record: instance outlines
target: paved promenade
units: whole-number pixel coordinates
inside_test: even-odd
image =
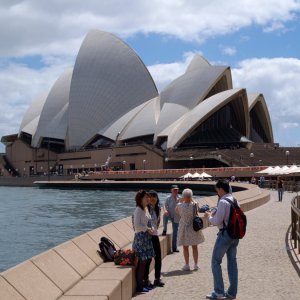
[[[290,224],[290,208],[291,198],[296,195],[286,192],[282,203],[278,202],[276,192],[271,192],[271,200],[266,204],[247,213],[248,221],[248,231],[246,236],[240,243],[238,250],[239,280],[239,291],[237,299],[248,300],[259,299],[271,300],[288,299],[295,300],[300,299],[300,279],[291,262],[288,255],[289,249],[285,242],[287,231]],[[163,262],[163,266],[164,280],[166,284],[164,288],[157,288],[147,294],[134,297],[137,300],[144,300],[157,299],[164,300],[205,299],[205,295],[211,292],[213,288],[213,281],[210,266],[211,254],[216,236],[217,230],[211,226],[203,231],[206,239],[206,242],[199,246],[200,266],[200,270],[196,272],[184,272],[180,270],[184,263],[181,249],[180,253],[167,256]],[[223,271],[226,288],[228,285],[227,278],[226,257],[223,263]]]

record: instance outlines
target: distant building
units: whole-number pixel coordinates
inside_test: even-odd
[[[37,173],[47,171],[48,155],[51,167],[60,171],[86,169],[98,169],[107,162],[108,156],[110,165],[121,169],[152,168],[163,168],[169,154],[180,150],[199,149],[245,148],[252,143],[273,143],[272,126],[267,106],[263,95],[259,93],[249,93],[243,88],[233,88],[230,68],[226,66],[214,66],[199,55],[195,55],[184,74],[172,82],[159,93],[152,77],[139,56],[124,42],[112,34],[92,29],[85,38],[80,48],[74,67],[66,71],[59,77],[50,90],[34,101],[24,115],[18,134],[3,136],[1,140],[6,146],[6,159],[12,169],[18,169],[19,173]]]

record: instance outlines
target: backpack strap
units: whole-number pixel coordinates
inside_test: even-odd
[[[223,198],[223,200],[227,201],[231,206],[232,207],[234,208],[237,207],[237,201],[234,197],[233,200],[233,202],[231,199],[227,198]],[[223,231],[227,229],[227,227],[223,219],[223,227],[221,231]],[[229,214],[229,218],[230,220],[230,216]],[[229,223],[229,220],[228,221]]]
[[[233,207],[238,207],[237,201],[234,197],[233,200],[233,202],[231,199],[227,198],[223,198],[223,200],[226,200],[229,204],[235,206]]]
[[[198,216],[198,214],[197,203],[194,203],[193,206],[193,213],[194,217],[197,216]]]

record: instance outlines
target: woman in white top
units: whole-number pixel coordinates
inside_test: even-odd
[[[155,286],[162,287],[164,286],[164,284],[161,280],[161,269],[162,263],[161,250],[160,243],[158,235],[158,229],[160,224],[161,214],[161,210],[159,202],[159,198],[157,192],[153,190],[151,190],[150,192],[149,190],[150,199],[150,203],[148,206],[149,211],[151,216],[151,222],[153,230],[152,241],[153,246],[155,254],[155,263],[154,267],[155,271],[155,275],[154,286],[149,280],[149,274],[151,262],[151,260],[147,260],[145,275],[144,279],[146,286],[151,287]]]
[[[194,231],[193,226],[193,219],[195,214],[195,210],[198,211],[198,205],[193,199],[193,193],[191,189],[184,189],[182,195],[183,199],[182,202],[177,205],[176,209],[181,218],[180,219],[178,231],[178,241],[177,239],[178,246],[183,246],[183,251],[185,262],[185,266],[181,269],[184,271],[190,271],[189,260],[189,246],[192,246],[194,262],[194,269],[195,271],[199,269],[198,264],[198,244],[204,242],[204,237],[201,230],[197,231]]]
[[[135,234],[132,248],[135,252],[138,258],[136,270],[137,292],[147,292],[150,290],[145,287],[143,282],[145,273],[145,268],[148,260],[152,260],[155,255],[152,243],[152,238],[153,230],[151,226],[151,215],[150,215],[147,207],[149,200],[149,196],[143,189],[137,193],[135,198],[136,202],[136,208],[134,214],[134,219],[133,219]]]

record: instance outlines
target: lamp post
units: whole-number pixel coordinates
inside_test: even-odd
[[[146,161],[144,158],[143,163],[143,168],[145,171],[145,167]]]
[[[125,159],[122,163],[123,168],[123,172],[126,168],[126,163]]]
[[[250,153],[250,157],[252,166],[254,165],[254,153]]]
[[[25,174],[26,168],[24,166],[23,171],[23,176],[27,175]]]
[[[48,137],[47,152],[47,167],[48,171],[47,173],[48,177],[48,181],[50,181],[50,158],[49,143],[49,139]]]
[[[287,165],[289,165],[289,159],[290,151],[286,150],[288,151],[285,151],[286,159]]]
[[[164,160],[165,163],[164,168],[167,168],[167,166],[169,159],[168,157],[165,157]]]
[[[191,154],[189,158],[190,162],[190,168],[192,168],[192,163],[194,159],[194,158]]]

